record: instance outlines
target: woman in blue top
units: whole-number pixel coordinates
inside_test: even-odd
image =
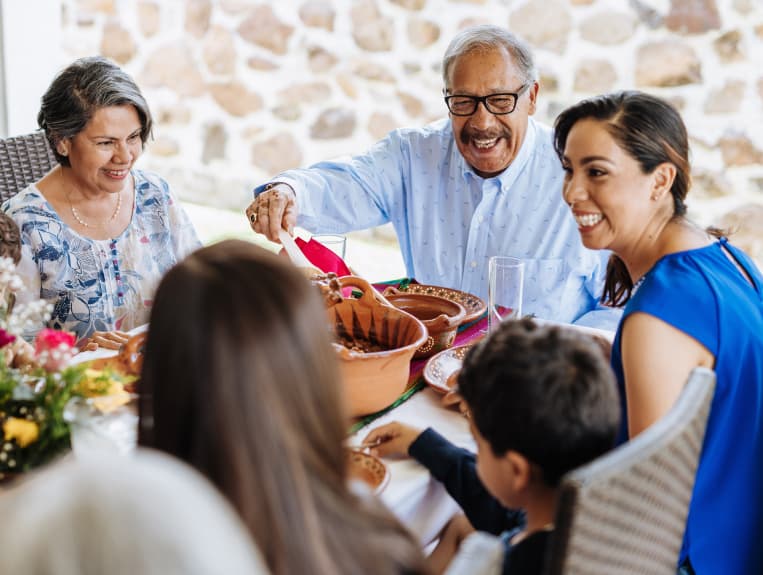
[[[674,403],[694,366],[714,368],[717,380],[680,558],[682,573],[716,574],[763,573],[760,544],[763,528],[763,277],[749,257],[722,238],[711,235],[686,219],[684,200],[691,184],[687,132],[678,112],[663,100],[640,92],[624,92],[585,100],[563,112],[556,121],[555,145],[566,172],[563,196],[572,209],[585,247],[612,250],[604,296],[606,303],[626,307],[614,343],[612,363],[620,385],[624,413],[622,439],[635,436],[666,413]]]

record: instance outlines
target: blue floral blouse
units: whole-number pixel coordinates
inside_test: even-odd
[[[72,331],[80,341],[96,331],[128,330],[148,322],[154,292],[164,273],[186,255],[201,246],[192,224],[181,206],[174,200],[167,182],[155,174],[134,170],[135,200],[131,222],[120,235],[112,239],[96,240],[81,236],[63,222],[33,183],[4,203],[2,209],[16,221],[21,231],[22,255],[19,271],[29,292],[28,299],[42,298],[54,304],[54,310],[47,327]],[[40,325],[24,335],[31,337],[44,326]]]

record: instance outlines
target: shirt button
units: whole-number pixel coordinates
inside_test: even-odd
[[[477,267],[478,264],[477,261],[472,261],[470,264],[473,269]]]
[[[485,219],[485,217],[480,215],[478,219],[479,223],[484,223]]]

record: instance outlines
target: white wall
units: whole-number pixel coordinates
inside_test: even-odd
[[[40,104],[40,99],[56,72],[61,69],[66,58],[61,49],[62,26],[61,19],[61,0],[0,0],[2,12],[2,47],[5,95],[0,100],[3,104],[6,123],[5,137],[31,132],[37,128],[36,119]]]

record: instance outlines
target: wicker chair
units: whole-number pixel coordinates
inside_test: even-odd
[[[29,184],[38,180],[57,164],[56,160],[43,131],[37,131],[30,134],[0,139],[0,202],[7,200]]]
[[[608,454],[567,474],[562,481],[554,532],[546,571],[547,575],[651,574],[675,574],[697,467],[715,385],[715,374],[708,369],[696,368],[692,373],[676,404],[665,416],[629,442]]]

